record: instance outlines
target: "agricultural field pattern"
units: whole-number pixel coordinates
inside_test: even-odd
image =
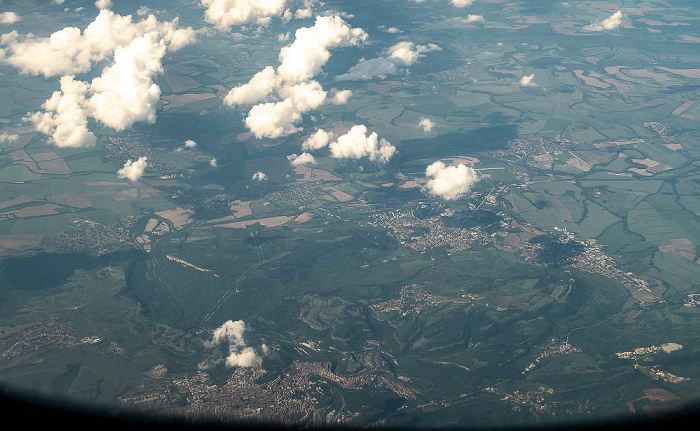
[[[695,0],[556,1],[552,0],[269,0],[265,8],[247,0],[6,1],[0,5],[0,386],[48,400],[177,420],[321,426],[442,427],[516,426],[664,417],[700,402],[700,29],[700,8]]]

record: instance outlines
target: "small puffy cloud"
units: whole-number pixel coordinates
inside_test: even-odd
[[[247,346],[244,337],[245,329],[245,323],[241,320],[236,321],[228,320],[220,327],[214,330],[212,340],[204,343],[205,348],[209,349],[226,344],[228,345],[228,355],[225,360],[226,367],[249,367],[261,364],[262,360],[253,348]],[[206,363],[200,364],[200,368],[206,368],[214,363]]]
[[[536,84],[533,82],[534,78],[534,74],[530,74],[532,75],[526,75],[521,78],[519,82],[521,86],[525,86],[525,87],[529,86],[533,86]]]
[[[293,166],[297,166],[307,164],[316,164],[315,158],[310,154],[304,151],[301,155],[293,154],[287,157]]]
[[[302,145],[302,150],[315,150],[326,147],[335,136],[332,132],[327,132],[322,129],[318,129],[315,133],[308,137],[306,141]]]
[[[267,180],[267,175],[264,173],[260,171],[258,171],[252,175],[252,180],[259,181],[263,181]]]
[[[135,182],[139,180],[143,174],[147,166],[147,157],[140,157],[137,161],[133,161],[130,159],[126,162],[122,168],[117,171],[118,177],[121,178],[128,179],[133,182]]]
[[[418,124],[419,127],[426,133],[431,131],[434,126],[434,125],[433,121],[428,118],[421,118]]]
[[[197,143],[195,141],[191,140],[188,140],[184,141],[182,146],[175,149],[176,153],[180,153],[187,149],[193,149],[197,147]]]
[[[461,22],[467,23],[484,22],[484,18],[483,15],[478,15],[470,14],[465,18],[461,18]]]
[[[201,3],[206,8],[205,15],[206,21],[214,25],[221,30],[230,30],[232,26],[252,23],[256,23],[260,24],[268,22],[270,18],[282,14],[285,8],[286,0],[202,0]]]
[[[385,56],[367,60],[362,60],[354,66],[345,74],[336,77],[337,80],[367,80],[377,78],[383,79],[387,76],[399,73],[402,69],[399,67],[406,67],[413,64],[426,53],[431,51],[442,50],[438,45],[430,43],[426,45],[416,45],[412,42],[407,41],[398,43],[390,48]]]
[[[112,1],[110,0],[98,0],[95,2],[95,6],[100,9],[107,9],[111,7],[112,5]]]
[[[53,2],[59,5],[63,4],[66,1],[64,0],[53,0]]]
[[[472,0],[451,0],[451,3],[456,7],[461,8],[466,7],[472,5],[474,1]]]
[[[621,24],[622,19],[623,15],[621,10],[619,10],[613,14],[609,17],[601,21],[593,23],[589,25],[584,27],[584,29],[592,31],[598,31],[613,30],[618,28]]]
[[[238,351],[230,352],[225,361],[226,367],[251,367],[262,363],[262,359],[259,357],[254,349],[250,347],[246,347]]]
[[[12,24],[17,22],[21,20],[20,16],[14,12],[5,12],[1,14],[0,15],[0,23],[5,24]]]
[[[328,145],[331,152],[331,157],[338,158],[349,158],[358,159],[366,156],[372,161],[376,161],[380,163],[385,163],[396,153],[396,148],[383,138],[379,140],[377,133],[373,132],[367,136],[367,128],[363,125],[355,125],[345,134],[340,136],[333,142]]]
[[[13,142],[20,138],[18,134],[8,134],[7,132],[3,132],[1,133],[0,134],[0,143],[8,143]]]
[[[348,103],[349,99],[352,95],[352,91],[350,90],[341,90],[343,91],[332,90],[332,98],[331,100],[334,105],[343,105]]]
[[[441,49],[438,45],[431,43],[424,45],[415,45],[409,41],[401,42],[393,46],[389,50],[389,58],[396,62],[398,65],[405,66],[409,66],[415,63],[424,53]]]
[[[112,4],[112,0],[97,0],[93,3],[98,9],[103,10],[111,8]]]
[[[478,181],[478,174],[474,169],[463,164],[446,167],[444,163],[438,161],[426,167],[426,177],[432,178],[426,184],[427,189],[434,195],[442,198],[446,200],[454,200],[460,198],[469,191],[472,185]]]
[[[311,18],[313,14],[310,8],[305,8],[303,9],[299,9],[295,12],[294,17],[297,19],[304,19]]]
[[[216,158],[211,158],[209,162],[210,166],[215,168],[216,167],[218,166],[218,163]]]
[[[391,34],[402,33],[402,31],[396,27],[390,27],[385,29],[386,32]]]
[[[137,10],[137,15],[140,16],[144,16],[152,14],[157,14],[161,13],[161,12],[157,10],[153,10],[150,8],[146,6],[140,6]]]

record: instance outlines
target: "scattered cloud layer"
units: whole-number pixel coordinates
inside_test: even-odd
[[[375,58],[361,61],[350,69],[347,73],[336,77],[338,81],[351,80],[368,80],[378,78],[383,79],[390,75],[398,74],[403,70],[402,67],[406,67],[413,64],[427,52],[439,50],[442,49],[438,45],[430,43],[426,45],[416,45],[412,42],[408,41],[403,41],[389,48],[385,56]]]
[[[462,164],[447,167],[444,163],[438,161],[426,167],[426,177],[431,178],[426,185],[427,189],[434,195],[442,198],[446,200],[456,200],[463,196],[470,190],[471,186],[479,180],[477,172],[472,168]]]
[[[593,23],[589,25],[583,28],[590,31],[600,31],[613,30],[618,28],[621,24],[623,15],[621,10],[619,10],[613,14],[609,17],[601,21]]]
[[[133,161],[130,159],[126,162],[122,168],[117,171],[118,178],[128,179],[133,182],[138,181],[142,176],[147,166],[147,157],[141,157],[137,160]]]
[[[135,39],[154,32],[168,47],[171,52],[194,41],[194,31],[190,28],[178,28],[178,19],[168,22],[160,22],[152,15],[141,21],[133,22],[131,15],[122,16],[105,9],[82,31],[76,27],[66,27],[45,38],[36,37],[31,34],[24,36],[15,35],[11,38],[6,38],[5,61],[25,73],[35,75],[53,76],[83,73],[89,71],[93,64],[112,56],[119,46],[127,46]]]
[[[37,38],[31,35],[21,37],[15,33],[1,39],[7,44],[5,61],[18,68],[24,73],[47,76],[64,75],[60,79],[60,90],[55,92],[42,106],[43,111],[27,115],[27,119],[33,123],[37,130],[50,136],[49,141],[60,147],[78,147],[95,145],[95,135],[88,129],[88,119],[92,119],[117,131],[125,130],[136,122],[154,123],[156,118],[156,107],[161,95],[160,89],[153,81],[154,74],[162,72],[162,60],[167,51],[173,51],[195,40],[192,28],[177,29],[178,19],[168,22],[160,22],[152,15],[140,22],[133,22],[131,16],[121,16],[105,9],[82,31],[75,27],[68,27],[54,33],[49,38]],[[114,61],[103,68],[101,75],[88,82],[77,80],[74,74],[89,71],[93,64],[111,57]]]

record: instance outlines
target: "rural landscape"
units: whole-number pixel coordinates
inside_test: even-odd
[[[697,404],[700,396],[700,194],[700,10],[692,0],[584,2],[493,0],[280,1],[279,11],[230,22],[214,15],[216,1],[64,1],[4,1],[0,12],[0,385],[50,400],[179,419],[323,426],[340,424],[396,427],[509,426],[663,417]],[[59,74],[60,62],[35,68],[24,55],[39,46],[53,56],[48,37],[72,25],[86,39],[89,27],[104,22],[147,32],[111,49],[75,54]],[[106,84],[134,43],[151,39],[156,65],[137,58],[129,68],[152,67],[148,74],[134,74],[133,85],[146,85],[143,116],[130,98],[120,113]],[[308,70],[300,67],[297,40],[307,54],[320,53]],[[62,130],[77,105],[85,120]],[[321,31],[338,31],[319,48]],[[256,84],[273,82],[261,97]],[[272,126],[264,122],[288,108]],[[83,54],[91,69],[80,68]]]

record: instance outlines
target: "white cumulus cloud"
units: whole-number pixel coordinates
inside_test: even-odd
[[[244,335],[246,327],[244,322],[241,320],[236,321],[228,320],[220,327],[214,330],[212,340],[204,343],[205,348],[209,349],[224,344],[228,344],[228,355],[225,360],[226,367],[249,367],[261,364],[262,360],[253,348],[246,345]]]
[[[131,15],[121,16],[105,9],[82,31],[76,27],[66,27],[45,38],[36,37],[30,34],[12,39],[6,48],[6,62],[26,73],[34,75],[54,76],[81,73],[89,71],[92,65],[111,56],[119,46],[127,46],[135,39],[155,31],[168,46],[169,50],[173,51],[194,41],[194,31],[190,28],[178,28],[178,19],[168,22],[160,22],[152,15],[141,21],[133,22]]]
[[[147,157],[140,157],[137,161],[133,161],[130,159],[126,162],[122,168],[117,171],[118,177],[121,178],[128,179],[133,182],[135,182],[139,180],[143,174],[147,166]]]
[[[241,85],[230,90],[223,102],[230,106],[251,104],[259,102],[264,99],[277,88],[279,84],[277,75],[273,67],[268,66],[254,75],[248,83]]]
[[[184,146],[187,148],[194,148],[198,145],[197,144],[195,141],[191,140],[187,140],[185,141],[184,142]]]
[[[483,15],[478,15],[470,14],[465,18],[459,18],[460,21],[465,23],[484,22],[484,18]]]
[[[253,174],[252,179],[258,181],[263,181],[267,180],[267,175],[264,173],[260,171],[257,171],[257,172]]]
[[[532,75],[527,75],[522,77],[519,82],[521,86],[534,86],[535,84],[533,80],[534,80],[534,74],[530,74]]]
[[[421,118],[418,124],[421,129],[426,133],[431,131],[434,126],[434,125],[433,121],[428,118]]]
[[[349,99],[352,95],[352,91],[350,90],[344,90],[340,91],[336,90],[332,90],[332,103],[335,105],[343,105],[348,103]]]
[[[451,3],[456,7],[461,8],[466,7],[472,5],[474,1],[472,0],[451,0]]]
[[[5,12],[0,14],[0,23],[5,24],[12,24],[17,22],[21,20],[21,18],[17,13],[13,12]]]
[[[366,40],[367,34],[361,28],[351,28],[340,16],[317,16],[315,26],[299,28],[295,33],[295,41],[290,45],[281,49],[279,56],[281,63],[276,71],[282,80],[289,82],[299,82],[310,79],[317,74],[330,57],[330,49],[357,45]]]
[[[60,78],[60,90],[53,93],[52,97],[42,105],[43,112],[37,112],[27,116],[39,131],[50,136],[50,142],[60,147],[77,147],[94,145],[95,137],[88,129],[88,119],[91,118],[118,131],[124,130],[137,122],[154,123],[156,118],[156,107],[161,94],[160,88],[153,82],[154,75],[162,71],[162,60],[167,50],[175,50],[195,40],[192,28],[177,29],[177,21],[159,23],[153,15],[142,21],[133,23],[130,16],[123,17],[108,10],[102,10],[95,20],[82,32],[77,28],[68,27],[53,34],[48,38],[36,38],[30,35],[21,40],[16,36],[1,39],[9,41],[7,62],[27,73],[49,75],[66,74]],[[73,73],[88,71],[94,63],[113,55],[113,60],[90,83],[76,80]]]
[[[301,155],[293,154],[287,157],[293,166],[297,166],[307,164],[316,164],[315,158],[310,154],[304,151]]]
[[[366,156],[372,161],[376,161],[380,163],[386,163],[395,153],[397,149],[385,139],[379,139],[376,131],[367,136],[367,128],[363,125],[355,125],[345,134],[340,136],[328,145],[331,152],[331,157],[338,158],[349,158],[358,159]]]
[[[229,91],[224,101],[228,106],[256,104],[249,111],[245,123],[249,130],[257,137],[275,138],[291,134],[301,130],[297,125],[302,119],[302,114],[318,108],[326,102],[327,94],[318,82],[311,80],[318,73],[331,56],[330,49],[360,44],[367,36],[363,29],[351,28],[340,16],[323,16],[317,18],[314,26],[296,29],[294,42],[280,50],[279,59],[281,64],[275,69],[270,65],[259,72],[247,83],[238,86]],[[332,103],[345,103],[351,93],[335,92]]]
[[[426,184],[427,189],[434,195],[442,198],[446,200],[453,200],[458,199],[468,192],[473,184],[479,180],[477,172],[472,168],[462,164],[447,167],[444,163],[438,161],[426,167],[426,177],[432,178]]]
[[[593,23],[589,25],[584,27],[584,29],[592,31],[598,31],[613,30],[618,28],[621,24],[623,15],[621,10],[619,10],[613,14],[609,17],[601,21]]]
[[[0,143],[8,143],[13,142],[20,138],[18,134],[8,134],[7,132],[3,132],[1,133],[0,134]]]
[[[112,1],[110,0],[98,0],[95,2],[95,6],[98,8],[103,10],[106,9],[110,8],[112,5]]]
[[[286,0],[202,0],[201,3],[206,8],[205,15],[206,21],[223,30],[229,30],[232,26],[250,23],[267,24],[270,18],[282,14],[285,6]]]
[[[88,128],[88,119],[84,108],[86,104],[85,94],[88,90],[88,84],[81,81],[76,81],[73,76],[65,76],[60,79],[60,90],[53,93],[52,97],[41,106],[47,112],[38,112],[31,114],[27,117],[34,125],[38,131],[50,136],[50,141],[59,147],[82,147],[95,145],[96,139],[94,135]]]
[[[318,129],[314,134],[310,135],[302,145],[302,150],[315,150],[326,147],[335,136],[333,132],[327,132],[322,129]]]
[[[160,98],[161,93],[160,89],[153,81],[153,76],[162,70],[161,62],[166,50],[165,42],[158,39],[154,33],[150,33],[142,37],[134,39],[128,46],[116,48],[114,64],[105,68],[100,76],[93,79],[89,87],[90,97],[88,101],[87,109],[90,115],[101,123],[119,131],[126,129],[136,122],[154,123],[156,118],[156,106]]]

